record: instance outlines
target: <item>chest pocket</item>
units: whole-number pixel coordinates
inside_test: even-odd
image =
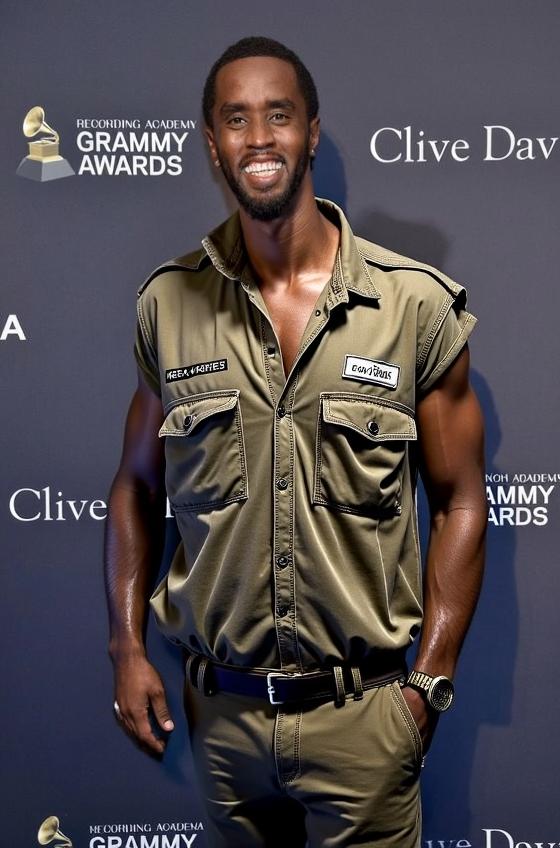
[[[313,503],[352,513],[382,518],[400,514],[401,490],[407,442],[418,438],[414,417],[403,407],[388,400],[351,393],[321,393],[317,431]]]
[[[166,485],[169,501],[175,510],[198,510],[211,509],[248,498],[246,459],[241,412],[239,405],[239,390],[232,389],[191,395],[176,402],[168,413],[158,435],[166,438]]]

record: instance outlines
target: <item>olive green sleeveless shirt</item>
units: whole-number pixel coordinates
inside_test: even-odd
[[[465,310],[466,290],[437,270],[354,236],[341,210],[329,201],[318,200],[320,210],[340,228],[341,240],[332,277],[317,300],[291,372],[285,375],[278,341],[245,254],[237,213],[203,240],[203,248],[157,268],[139,290],[136,359],[150,386],[161,396],[165,418],[159,434],[165,441],[167,490],[182,539],[169,571],[150,601],[161,629],[168,637],[220,661],[238,665],[304,671],[344,661],[357,663],[373,649],[404,649],[410,644],[422,620],[421,570],[415,501],[416,451],[416,404],[460,353],[477,319]]]

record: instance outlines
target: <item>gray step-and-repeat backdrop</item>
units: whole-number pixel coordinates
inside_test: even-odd
[[[560,702],[556,626],[559,594],[560,468],[558,379],[560,115],[560,5],[555,0],[284,0],[282,4],[188,0],[3,0],[0,36],[3,50],[1,190],[3,277],[0,303],[3,441],[0,510],[2,523],[2,846],[36,846],[39,827],[49,817],[58,817],[58,828],[77,848],[182,848],[207,846],[181,711],[181,658],[153,627],[149,630],[149,652],[166,681],[176,728],[162,764],[147,758],[120,731],[112,712],[112,674],[106,651],[107,622],[100,563],[108,489],[119,459],[125,409],[136,381],[132,350],[136,287],[156,264],[195,246],[233,207],[212,172],[202,133],[200,93],[211,62],[230,43],[245,35],[264,34],[282,40],[300,54],[317,79],[323,133],[315,171],[316,191],[344,206],[358,234],[439,267],[468,287],[470,306],[480,320],[471,341],[473,380],[487,416],[487,495],[490,503],[487,575],[481,602],[459,666],[457,702],[451,714],[443,717],[423,775],[424,848],[535,848],[560,846],[558,704]],[[56,165],[45,160],[44,133],[32,134],[45,122],[60,135]],[[64,843],[52,818],[41,831],[44,844]],[[35,159],[21,163],[34,144]]]

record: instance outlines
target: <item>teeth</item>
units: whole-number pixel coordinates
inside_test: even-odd
[[[252,163],[247,166],[243,169],[246,173],[256,173],[271,172],[279,170],[282,166],[282,163],[277,161],[271,161],[267,162],[258,162]]]

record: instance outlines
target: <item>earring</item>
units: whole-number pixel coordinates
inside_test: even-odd
[[[220,167],[220,163],[218,159],[217,159],[213,161],[215,162],[214,163],[216,167]]]

